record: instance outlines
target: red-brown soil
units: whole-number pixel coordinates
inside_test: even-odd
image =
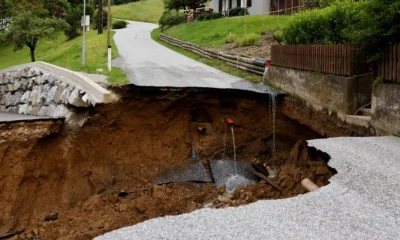
[[[236,206],[253,202],[259,199],[273,199],[293,196],[307,192],[300,186],[301,179],[308,177],[320,186],[326,185],[333,173],[327,168],[326,157],[307,147],[303,140],[321,137],[316,133],[281,114],[278,108],[276,119],[276,131],[277,145],[275,161],[271,161],[272,126],[267,103],[258,98],[225,93],[164,93],[133,94],[117,103],[99,106],[89,112],[87,123],[81,128],[65,128],[57,134],[43,122],[43,128],[38,127],[40,123],[30,123],[22,126],[35,132],[40,128],[45,134],[33,134],[28,138],[5,138],[0,144],[0,203],[0,235],[24,228],[25,232],[14,239],[88,239],[114,229],[134,224],[151,218],[188,212],[204,207],[215,207]],[[238,188],[232,195],[227,194],[223,187],[217,188],[212,184],[177,183],[153,187],[151,183],[154,177],[160,170],[187,162],[190,157],[192,138],[196,143],[197,156],[203,161],[221,158],[226,116],[234,120],[238,159],[256,164],[266,164],[279,170],[278,177],[272,180],[283,190],[278,191],[263,181],[251,186]],[[18,131],[18,124],[1,128],[1,136],[10,136],[12,131]],[[51,222],[44,222],[45,215],[59,213],[59,219]],[[227,156],[232,156],[231,136],[227,136]],[[207,125],[207,134],[201,134],[196,130],[198,125]],[[121,199],[117,195],[122,189],[130,193]]]

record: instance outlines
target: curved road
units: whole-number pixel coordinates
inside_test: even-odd
[[[122,68],[126,73],[131,83],[141,86],[172,87],[200,87],[230,89],[240,89],[260,92],[267,92],[272,90],[267,86],[258,84],[254,84],[223,72],[182,55],[167,48],[151,39],[151,34],[152,30],[158,27],[156,24],[139,22],[127,21],[130,23],[125,29],[117,30],[114,36],[114,40],[117,46],[120,56],[114,61],[114,65]]]

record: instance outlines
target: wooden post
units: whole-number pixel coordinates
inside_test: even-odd
[[[98,34],[103,34],[103,16],[104,18],[103,13],[103,0],[99,0],[98,9]]]

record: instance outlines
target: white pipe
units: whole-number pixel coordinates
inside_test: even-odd
[[[314,191],[318,189],[319,189],[319,187],[309,179],[307,178],[306,178],[302,180],[301,183],[304,188],[310,192]]]

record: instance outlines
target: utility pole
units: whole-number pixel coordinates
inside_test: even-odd
[[[99,0],[98,9],[98,34],[103,34],[103,18],[104,20],[103,11],[103,0]]]
[[[86,0],[84,0],[83,13],[82,23],[83,27],[82,28],[83,34],[82,51],[82,67],[85,67],[85,50],[86,44],[85,40],[86,36]]]
[[[111,66],[111,53],[112,49],[111,48],[111,0],[108,0],[108,10],[107,27],[107,36],[108,54],[108,71],[111,71],[112,67]]]

